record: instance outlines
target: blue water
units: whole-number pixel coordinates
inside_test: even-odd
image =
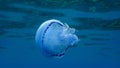
[[[65,0],[59,0],[60,2],[56,0],[46,0],[42,1],[38,0],[30,0],[32,1],[24,0],[0,0],[0,68],[74,68],[72,67],[79,68],[120,68],[120,1],[118,0],[102,0],[104,1],[98,0],[73,0],[69,1]],[[77,30],[76,33],[80,39],[80,42],[77,44],[78,46],[69,49],[63,58],[48,58],[44,56],[41,54],[39,46],[36,45],[35,40],[35,35],[36,31],[41,23],[49,19],[53,19],[54,18],[66,23]]]

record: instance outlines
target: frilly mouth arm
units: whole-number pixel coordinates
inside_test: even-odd
[[[75,29],[74,28],[70,28],[68,25],[68,24],[65,23],[64,25],[66,26],[62,28],[64,29],[63,32],[63,33],[68,34],[70,33],[73,34],[75,33]]]

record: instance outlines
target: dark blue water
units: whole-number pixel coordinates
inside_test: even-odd
[[[120,0],[68,0],[19,0],[0,0],[0,68],[71,68],[75,67],[76,68],[120,68]],[[70,48],[67,52],[63,58],[47,58],[45,57],[41,54],[39,46],[36,45],[35,40],[35,34],[37,29],[41,23],[50,19],[56,19],[61,20],[61,21],[66,23],[77,30],[76,34],[77,34],[80,39],[80,42],[79,42],[77,47]]]

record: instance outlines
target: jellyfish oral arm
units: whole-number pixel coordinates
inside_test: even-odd
[[[69,28],[67,24],[66,23],[67,27],[68,28],[64,28],[60,35],[60,38],[62,42],[63,40],[64,44],[72,46],[76,43],[78,43],[79,39],[78,38],[74,33],[75,33],[75,29],[73,28]]]
[[[73,34],[63,34],[65,35],[62,34],[60,35],[62,43],[64,43],[66,45],[72,46],[77,43],[78,43],[79,40],[77,36]]]

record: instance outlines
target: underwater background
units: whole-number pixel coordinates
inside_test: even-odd
[[[120,0],[0,0],[0,68],[120,68]],[[69,49],[63,58],[47,58],[45,57],[41,54],[39,46],[35,44],[35,34],[38,28],[44,21],[48,20],[50,19],[57,19],[64,23],[66,23],[71,27],[76,29],[76,33],[80,40],[77,47],[72,47],[74,48]]]

